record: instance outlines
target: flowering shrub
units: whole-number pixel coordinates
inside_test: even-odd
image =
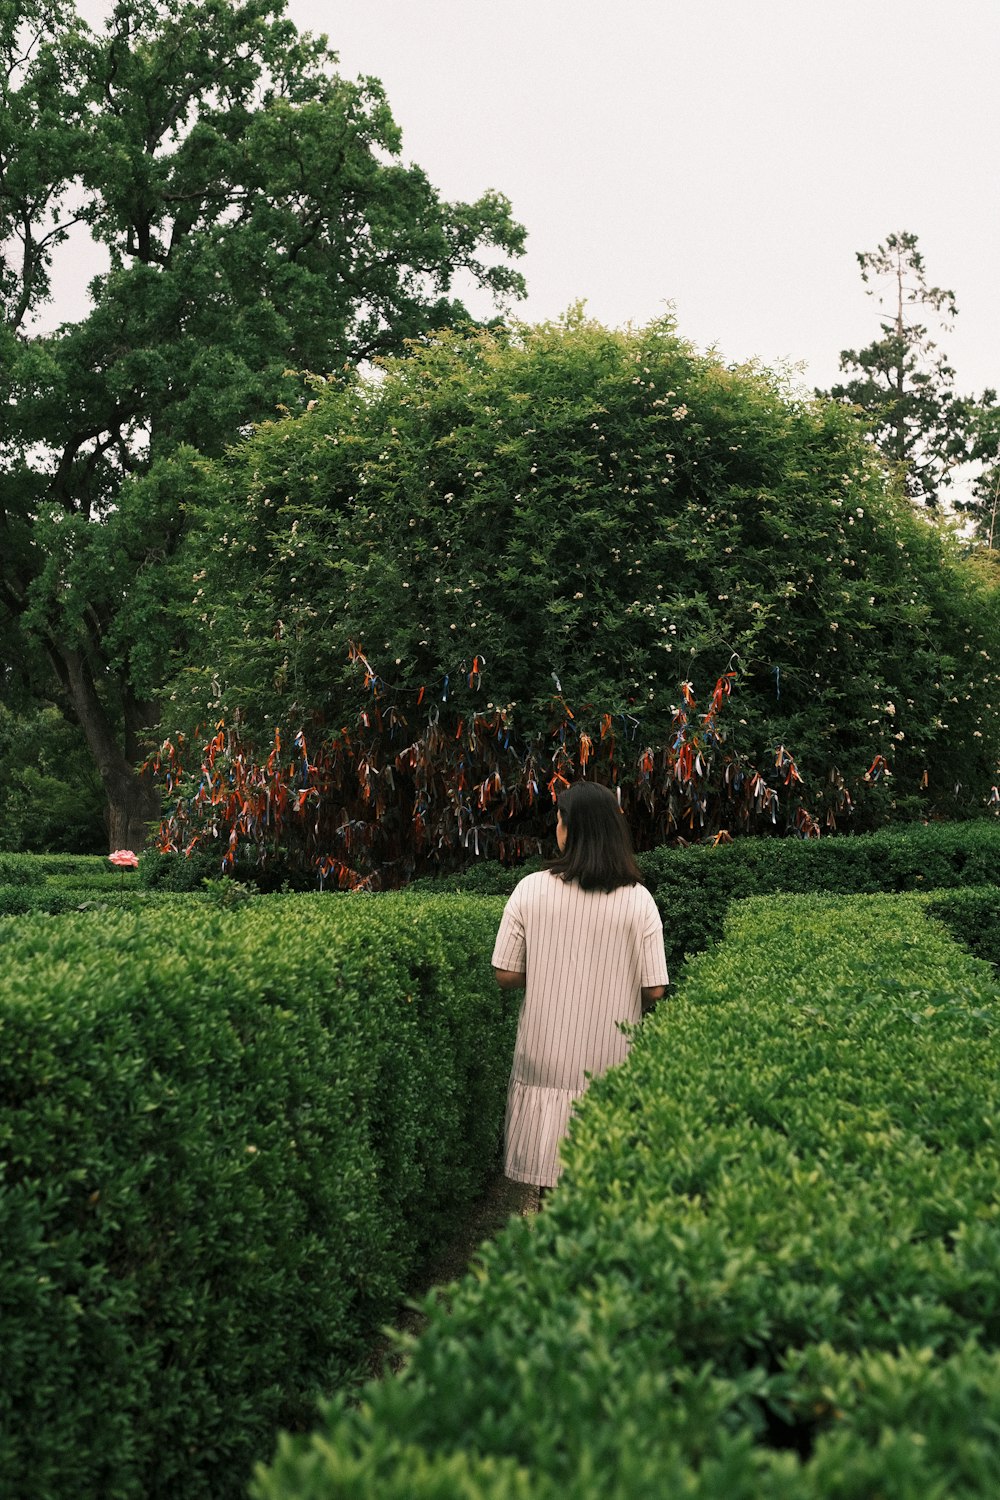
[[[213,499],[190,551],[190,650],[172,688],[171,741],[194,731],[222,721],[232,753],[266,764],[278,724],[287,767],[300,726],[319,776],[342,787],[346,824],[339,855],[320,827],[317,845],[355,870],[374,802],[386,808],[386,859],[407,864],[411,802],[427,804],[426,849],[449,852],[504,799],[515,803],[501,821],[513,839],[537,837],[527,791],[573,769],[620,784],[640,839],[695,838],[731,827],[729,817],[691,806],[683,773],[669,782],[679,682],[690,680],[704,712],[714,683],[739,666],[739,709],[727,713],[727,749],[781,798],[777,809],[753,806],[752,827],[780,829],[801,806],[825,829],[830,805],[840,827],[839,776],[855,801],[854,827],[876,827],[893,818],[978,813],[996,782],[1000,752],[1000,593],[995,575],[896,494],[861,425],[839,404],[799,400],[779,375],[697,354],[667,320],[617,333],[572,316],[565,324],[435,336],[368,379],[317,380],[313,410],[263,426],[213,470]],[[793,757],[805,791],[773,763],[783,745]],[[308,774],[288,788],[315,808]]]

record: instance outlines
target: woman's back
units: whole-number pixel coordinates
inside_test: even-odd
[[[522,879],[506,904],[492,959],[498,982],[506,989],[524,987],[506,1114],[505,1171],[515,1180],[551,1187],[560,1174],[559,1146],[575,1102],[587,1087],[588,1080],[624,1059],[629,1045],[620,1023],[639,1021],[644,998],[653,1002],[668,980],[659,914],[636,865],[630,835],[614,794],[607,788],[578,782],[559,797],[556,809],[559,856],[548,870]]]
[[[650,892],[640,885],[622,886],[613,891],[584,890],[576,883],[542,871],[520,882],[511,900],[493,959],[498,966],[527,971],[514,1074],[521,1082],[560,1089],[581,1090],[586,1072],[596,1074],[624,1059],[628,1047],[618,1023],[639,1021],[643,974],[653,972],[662,956],[661,926]]]

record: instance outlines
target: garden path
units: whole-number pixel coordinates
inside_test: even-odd
[[[537,1188],[511,1181],[498,1171],[483,1195],[472,1207],[462,1229],[429,1260],[419,1278],[408,1290],[393,1325],[399,1332],[418,1334],[426,1319],[411,1303],[421,1301],[434,1286],[445,1285],[463,1276],[482,1243],[497,1236],[513,1216],[534,1213],[538,1208]],[[392,1352],[390,1339],[383,1335],[373,1347],[366,1365],[366,1377],[378,1378],[387,1366],[396,1370],[402,1362],[402,1356]]]

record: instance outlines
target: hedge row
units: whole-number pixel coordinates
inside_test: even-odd
[[[78,879],[82,881],[108,873],[111,868],[107,856],[98,854],[86,855],[45,852],[16,857],[30,860],[40,879],[54,876]]]
[[[865,836],[834,837],[813,841],[790,839],[742,839],[722,847],[662,848],[641,856],[642,869],[668,926],[672,959],[702,950],[719,938],[730,901],[781,892],[834,894],[918,891],[1000,883],[1000,823],[993,820],[892,829]]]
[[[233,904],[251,894],[230,882],[218,882],[216,890],[196,892],[183,896],[167,891],[149,891],[138,889],[126,874],[124,885],[119,874],[107,879],[48,877],[39,885],[0,885],[0,917],[40,914],[56,915],[93,909],[132,910],[142,907],[176,906],[178,902],[198,904]]]
[[[0,853],[0,886],[36,886],[41,884],[44,878],[44,872],[35,856],[24,854]]]
[[[720,937],[729,902],[761,894],[785,892],[810,893],[900,892],[1000,883],[1000,822],[984,820],[964,823],[912,826],[859,836],[836,836],[814,841],[788,838],[743,838],[722,846],[663,847],[640,854],[637,860],[664,918],[668,960],[676,967],[687,953],[699,953]],[[541,867],[536,860],[520,869],[508,869],[492,861],[482,861],[459,875],[413,883],[423,891],[447,889],[473,894],[507,894],[528,869]]]
[[[721,847],[661,848],[639,855],[639,864],[665,918],[668,959],[676,969],[686,953],[700,952],[719,936],[729,902],[754,895],[793,891],[837,893],[941,889],[1000,882],[1000,822],[984,821],[909,827],[860,836],[833,837],[820,840],[745,838]],[[107,864],[98,857],[46,856],[6,856],[37,863],[24,877],[36,883],[47,874],[46,897],[40,893],[35,903],[0,892],[0,913],[39,909],[57,912],[79,904],[62,900],[65,891],[87,887],[88,893],[109,890]],[[141,890],[199,892],[204,881],[219,879],[218,859],[201,853],[189,858],[144,853],[138,874],[127,878]],[[508,895],[522,875],[542,865],[537,859],[513,870],[486,859],[453,876],[415,881],[410,891],[428,894]],[[258,885],[264,877],[253,866],[239,867],[235,873],[236,880]],[[274,876],[266,889],[275,889],[280,877]],[[77,888],[70,874],[85,883]]]
[[[57,914],[82,908],[86,904],[103,901],[120,903],[123,898],[131,900],[139,888],[136,872],[121,872],[110,865],[106,856],[90,855],[34,854],[0,855],[0,916],[23,915],[34,912]]]
[[[179,901],[233,906],[260,894],[256,884],[231,877],[207,876],[203,871],[187,884],[172,882],[145,882],[133,871],[122,872],[108,867],[106,861],[89,872],[45,874],[37,883],[0,884],[0,917],[35,913],[58,914],[98,907],[133,908],[170,904]]]
[[[56,914],[76,909],[82,904],[82,893],[51,889],[45,884],[25,883],[21,884],[3,883],[0,887],[0,917],[20,916],[32,913]]]
[[[976,956],[989,962],[1000,972],[1000,886],[992,886],[936,893],[928,905],[928,912],[943,922],[952,933]]]
[[[225,1497],[244,1493],[252,1460],[271,1449],[277,1427],[312,1420],[316,1394],[340,1383],[390,1312],[425,1252],[453,1229],[495,1167],[517,1007],[494,984],[488,962],[500,904],[460,898],[275,897],[230,912],[189,904],[0,922],[0,1494],[46,1497]]]
[[[570,1131],[565,1177],[537,1221],[516,1221],[482,1256],[482,1267],[428,1306],[430,1321],[401,1374],[369,1385],[358,1408],[335,1398],[313,1437],[283,1438],[274,1466],[257,1474],[256,1500],[459,1497],[469,1500],[633,1500],[674,1494],[716,1500],[861,1500],[880,1493],[910,1500],[1000,1493],[1000,1176],[997,1165],[1000,1088],[999,994],[990,972],[923,916],[921,897],[784,897],[743,902],[730,913],[724,943],[690,962],[681,994],[642,1025],[629,1061],[593,1085]]]

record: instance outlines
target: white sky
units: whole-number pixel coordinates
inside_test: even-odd
[[[491,187],[505,193],[530,235],[521,267],[530,292],[516,314],[530,321],[555,318],[581,297],[591,315],[610,325],[646,322],[673,302],[681,335],[730,359],[802,363],[805,384],[827,386],[838,379],[838,353],[877,336],[877,308],[865,294],[854,256],[902,229],[918,234],[930,282],[955,290],[960,317],[940,342],[956,370],[958,389],[975,394],[1000,383],[1000,86],[1000,0],[641,0],[290,0],[288,12],[301,29],[327,33],[344,76],[373,75],[382,81],[403,137],[403,158],[420,164],[445,198],[469,200]],[[79,0],[78,9],[92,24],[111,9],[106,0]]]

